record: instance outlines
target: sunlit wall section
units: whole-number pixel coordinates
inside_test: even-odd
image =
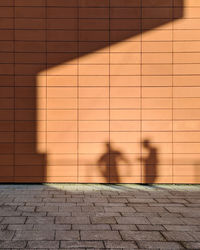
[[[174,183],[200,183],[200,159],[199,155],[200,151],[200,119],[199,121],[200,113],[200,41],[200,2],[192,0],[185,0],[185,8],[183,18],[174,22],[173,41],[173,60],[174,82],[173,94],[174,98],[173,103],[174,110],[173,115],[173,127],[174,131],[173,136],[173,153],[174,151],[173,160],[174,165],[173,168],[173,179]],[[174,16],[175,17],[180,13],[181,9],[180,2],[177,0],[175,1]]]
[[[142,152],[141,156],[142,172],[142,182],[145,183],[168,183],[172,183],[172,38],[173,1],[169,0],[163,1],[142,1],[142,95],[142,131],[141,146]],[[152,30],[156,23],[162,24]]]

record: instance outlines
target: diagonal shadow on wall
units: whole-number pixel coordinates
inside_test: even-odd
[[[183,0],[70,0],[31,0],[27,1],[21,0],[2,0],[0,4],[1,6],[1,39],[0,43],[1,59],[0,80],[1,94],[0,98],[1,118],[0,129],[1,133],[0,158],[0,181],[5,182],[45,182],[47,158],[46,153],[40,153],[38,149],[38,143],[43,147],[46,142],[42,138],[45,134],[45,127],[38,127],[38,121],[40,118],[37,112],[38,87],[46,86],[46,75],[41,73],[56,66],[70,61],[83,56],[124,41],[129,41],[143,33],[157,28],[162,25],[172,22],[183,17]],[[41,141],[38,142],[38,131],[41,132]]]

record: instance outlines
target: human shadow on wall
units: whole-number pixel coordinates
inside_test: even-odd
[[[119,165],[120,162],[124,162],[125,164],[129,164],[129,160],[125,157],[123,153],[118,150],[114,149],[110,142],[106,142],[105,145],[105,151],[100,157],[97,161],[97,165],[99,166],[99,171],[100,169],[101,176],[105,178],[105,182],[108,183],[109,183],[111,178],[113,177],[115,183],[120,183],[120,177],[118,169]]]
[[[142,169],[142,183],[147,184],[147,183],[151,183],[152,184],[156,182],[157,174],[157,167],[159,162],[158,157],[158,152],[157,148],[152,146],[151,143],[151,141],[147,139],[146,139],[142,141],[142,145],[145,150],[147,150],[147,155],[144,157],[139,158],[140,163],[141,161]]]
[[[28,1],[14,0],[6,1],[2,0],[0,6],[3,14],[0,25],[0,59],[1,64],[0,71],[1,103],[0,144],[1,161],[0,159],[0,182],[46,182],[47,150],[38,150],[38,144],[46,143],[45,136],[45,127],[38,128],[38,120],[40,119],[44,121],[49,118],[44,113],[44,117],[38,117],[38,109],[45,110],[45,106],[39,108],[37,103],[39,86],[45,87],[47,82],[41,80],[47,75],[41,75],[41,72],[85,55],[127,40],[138,35],[180,18],[183,16],[183,0],[171,1],[153,1],[101,0],[97,1],[87,0],[47,0]],[[38,131],[44,133],[38,142]],[[37,83],[40,74],[41,84]],[[174,8],[173,2],[175,2],[177,8]]]

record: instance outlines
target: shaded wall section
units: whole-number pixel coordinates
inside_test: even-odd
[[[0,177],[2,182],[129,182],[146,183],[157,182],[166,183],[183,182],[192,183],[199,182],[199,145],[198,130],[199,107],[198,103],[199,87],[199,35],[200,3],[192,0],[142,0],[38,0],[32,1],[14,0],[2,0],[0,12],[1,18],[0,26],[1,76],[1,118]],[[144,141],[148,141],[148,147],[144,146]]]

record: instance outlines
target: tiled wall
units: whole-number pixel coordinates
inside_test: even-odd
[[[117,182],[140,183],[200,183],[200,178],[200,28],[200,2],[196,0],[0,0],[0,182]]]

